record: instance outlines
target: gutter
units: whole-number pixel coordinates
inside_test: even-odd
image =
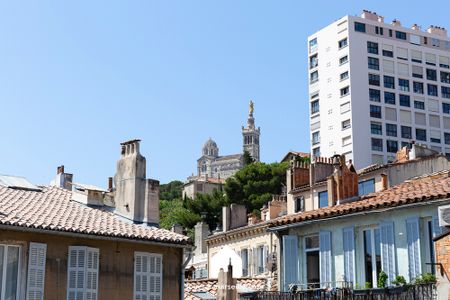
[[[43,229],[25,227],[14,225],[8,225],[0,224],[0,229],[19,231],[23,232],[42,233],[64,236],[97,240],[103,240],[119,242],[128,242],[133,243],[150,245],[171,247],[187,249],[192,249],[195,247],[188,244],[184,244],[173,242],[174,243],[161,241],[161,242],[156,241],[140,240],[130,238],[122,237],[124,238],[97,235],[93,234],[81,233]]]
[[[187,257],[184,263],[182,264],[180,272],[180,300],[184,299],[184,281],[185,273],[184,275],[185,269],[186,267],[192,258],[193,254],[192,253],[196,247],[195,246],[184,250],[187,252]]]
[[[322,218],[314,220],[306,221],[298,221],[294,223],[283,225],[278,226],[270,228],[270,227],[266,230],[270,232],[275,232],[288,229],[295,228],[323,221],[338,220],[344,218],[370,214],[371,213],[381,213],[392,210],[397,209],[402,209],[406,208],[423,206],[441,202],[450,201],[450,198],[445,198],[445,199],[423,202],[409,204],[391,207],[383,209],[380,209],[373,211],[368,210],[366,211],[354,213],[342,215],[326,218]]]

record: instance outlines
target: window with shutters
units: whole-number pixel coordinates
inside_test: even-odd
[[[265,245],[259,245],[256,249],[256,260],[257,274],[261,274],[265,272],[266,263],[267,253],[267,246]]]
[[[348,282],[352,282],[355,286],[356,282],[355,277],[355,252],[354,229],[353,227],[343,228],[343,239],[344,261],[344,276],[345,276],[344,280]]]
[[[381,251],[380,228],[370,228],[364,230],[362,235],[363,239],[363,246],[364,268],[364,282],[368,282],[371,287],[376,287],[378,275],[382,269],[381,255]]]
[[[96,300],[98,296],[98,282],[99,260],[99,249],[82,246],[69,246],[68,269],[67,292],[67,300]]]
[[[40,300],[44,299],[44,285],[45,277],[46,255],[46,244],[39,243],[35,243],[31,242],[29,248],[28,264],[27,279],[27,300]]]
[[[19,267],[21,264],[21,247],[17,245],[0,244],[0,284],[1,282],[0,291],[0,299],[19,299],[20,275],[19,277],[20,272]]]
[[[248,249],[242,249],[241,251],[242,269],[242,276],[245,277],[249,276],[249,253]]]
[[[298,263],[298,235],[284,235],[282,238],[283,244],[282,251],[283,249],[282,258],[282,268],[283,274],[282,275],[283,283],[283,291],[288,291],[289,284],[294,283],[298,283],[299,278],[298,276],[299,272]]]
[[[150,299],[155,300],[162,300],[162,274],[163,270],[162,259],[162,255],[153,253],[141,252],[135,252],[134,259],[134,300],[146,300]]]
[[[406,220],[406,233],[407,237],[408,259],[408,265],[410,280],[411,281],[422,273],[421,270],[420,244],[419,218],[411,218]]]
[[[320,261],[319,263],[320,255],[320,242],[319,235],[311,235],[313,236],[308,236],[304,238],[305,244],[305,253],[306,259],[304,260],[306,264],[306,277],[307,283],[314,283],[316,284],[320,282]]]

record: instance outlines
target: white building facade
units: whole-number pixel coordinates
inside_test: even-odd
[[[386,163],[394,160],[397,150],[414,142],[422,144],[434,150],[450,155],[450,40],[445,29],[433,26],[423,32],[416,24],[410,29],[401,26],[399,20],[386,25],[383,18],[375,13],[364,11],[360,17],[345,16],[312,35],[308,39],[311,153],[316,156],[330,157],[336,154],[345,154],[347,159],[352,159],[357,169],[375,163]]]

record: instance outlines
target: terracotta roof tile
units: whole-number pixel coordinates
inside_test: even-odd
[[[444,171],[412,179],[386,190],[366,195],[356,201],[338,205],[289,215],[277,218],[270,222],[269,227],[273,227],[310,220],[321,219],[363,211],[385,207],[393,207],[413,203],[421,202],[436,199],[441,199],[450,198],[450,178],[449,176],[450,170]]]
[[[0,186],[0,225],[6,225],[53,231],[60,231],[128,239],[134,239],[179,244],[188,244],[188,237],[163,229],[135,224],[122,220],[111,212],[96,208],[92,208],[77,202],[71,200],[71,191],[66,190],[56,187],[42,187],[42,191],[29,191],[4,187]]]

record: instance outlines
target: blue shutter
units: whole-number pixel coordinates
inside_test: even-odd
[[[332,265],[331,260],[331,231],[320,231],[319,235],[320,237],[320,278],[321,286],[325,287],[330,286]]]
[[[284,235],[283,238],[283,284],[283,290],[288,291],[289,284],[294,283],[298,283],[298,237],[295,235]]]
[[[410,280],[412,280],[421,274],[421,267],[420,248],[419,225],[419,218],[411,218],[406,220],[407,246],[408,244],[408,265]]]
[[[395,257],[394,234],[394,229],[393,222],[384,222],[380,224],[381,253],[382,263],[382,268],[384,272],[388,275],[388,282],[389,284],[394,280],[396,275],[395,264]]]
[[[435,237],[441,234],[442,233],[442,229],[439,225],[439,220],[437,216],[433,216],[432,221],[432,225],[433,237]]]
[[[345,281],[353,283],[353,286],[356,282],[355,277],[355,266],[354,262],[355,262],[354,254],[355,250],[354,235],[354,227],[343,228],[343,239],[344,261],[344,275]]]

